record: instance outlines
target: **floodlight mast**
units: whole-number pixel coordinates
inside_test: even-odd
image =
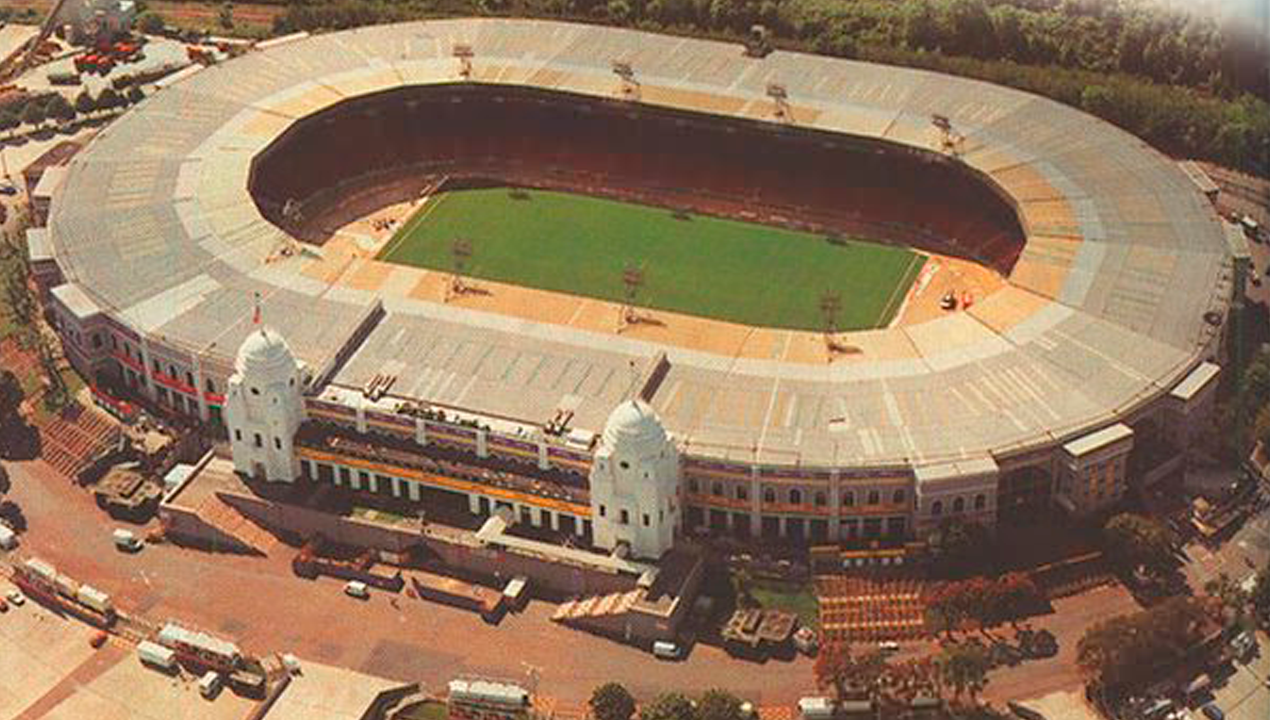
[[[954,158],[960,157],[963,151],[965,137],[955,130],[950,120],[947,116],[939,114],[932,114],[931,123],[940,133],[940,149]]]
[[[842,306],[842,298],[839,292],[828,290],[821,295],[820,306],[824,321],[824,338],[829,362],[832,362],[835,355],[843,351],[843,347],[838,341],[836,335],[838,331],[838,316]]]
[[[766,95],[774,101],[774,114],[777,119],[789,122],[793,120],[788,103],[788,92],[786,86],[783,83],[775,82],[768,84],[766,88]]]
[[[625,99],[636,100],[639,98],[640,83],[635,79],[635,73],[629,61],[614,59],[611,64],[612,71],[619,79],[619,95]]]
[[[472,245],[470,240],[463,238],[455,238],[451,244],[452,263],[453,270],[450,280],[446,287],[445,302],[462,295],[470,289],[463,279],[467,266],[472,254]]]
[[[464,80],[470,80],[472,72],[472,60],[474,53],[472,46],[466,43],[458,43],[453,46],[452,52],[453,56],[459,60],[459,75]]]
[[[639,290],[645,282],[644,270],[635,266],[627,266],[622,273],[622,280],[625,287],[625,302],[620,311],[618,322],[618,330],[619,334],[627,326],[637,324],[640,320],[636,310],[636,301]]]

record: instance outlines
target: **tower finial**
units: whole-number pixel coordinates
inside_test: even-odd
[[[261,325],[262,320],[261,299],[261,295],[258,291],[254,293],[254,301],[253,324],[257,326]]]

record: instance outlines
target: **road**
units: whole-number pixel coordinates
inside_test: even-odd
[[[343,596],[341,583],[333,579],[303,580],[290,573],[289,556],[278,552],[266,559],[214,554],[166,545],[150,546],[134,556],[116,552],[110,536],[111,522],[95,505],[90,495],[38,462],[8,464],[13,478],[12,497],[23,507],[30,529],[23,539],[23,552],[47,559],[71,576],[110,592],[124,611],[140,612],[153,621],[178,619],[236,640],[249,652],[288,651],[313,660],[437,688],[460,673],[479,673],[526,682],[535,667],[542,687],[566,707],[580,707],[596,685],[616,679],[642,698],[673,689],[695,692],[719,686],[762,705],[787,705],[815,690],[810,661],[751,663],[734,660],[716,648],[697,647],[685,662],[658,662],[646,652],[551,623],[552,604],[534,601],[522,614],[507,617],[498,627],[487,625],[474,614],[444,606],[377,592],[365,603]]]

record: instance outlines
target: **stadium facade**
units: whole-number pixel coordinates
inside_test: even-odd
[[[613,528],[650,526],[659,507],[679,529],[823,540],[906,538],[952,514],[994,525],[1055,504],[1079,515],[1111,504],[1161,456],[1180,454],[1207,415],[1223,350],[1223,326],[1244,282],[1222,223],[1200,191],[1172,161],[1110,124],[1040,97],[963,78],[784,52],[751,59],[737,45],[570,24],[521,20],[451,20],[376,27],[263,43],[243,58],[170,76],[162,89],[103,131],[73,162],[53,202],[47,235],[61,275],[50,300],[68,357],[87,377],[124,386],[177,413],[248,432],[234,446],[248,473],[274,480],[308,479],[423,502],[443,496],[478,514],[506,507],[520,520],[657,553],[666,535]],[[1006,263],[1008,283],[967,309],[916,325],[845,334],[851,356],[817,365],[722,355],[489,314],[414,298],[391,277],[373,289],[307,274],[322,247],[295,249],[283,209],[250,191],[259,158],[301,120],[346,102],[407,87],[449,92],[456,86],[566,93],[606,107],[650,108],[820,134],[967,170],[1012,209],[1023,239]],[[594,486],[616,438],[628,436],[656,479],[657,493],[634,494],[620,477]],[[937,183],[911,199],[914,207],[947,201]],[[341,155],[376,146],[370,136],[331,149]],[[243,384],[253,368],[264,368],[273,386]],[[257,301],[271,331],[252,324]],[[664,436],[673,468],[653,444]],[[258,390],[274,401],[254,411]]]

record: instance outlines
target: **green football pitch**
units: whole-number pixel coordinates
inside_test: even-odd
[[[670,210],[574,194],[535,190],[513,192],[506,188],[449,191],[434,197],[399,229],[380,254],[380,260],[449,272],[454,270],[454,240],[466,239],[470,248],[463,275],[623,303],[626,293],[622,275],[629,266],[643,269],[643,279],[635,305],[759,326],[815,330],[824,330],[823,297],[834,292],[842,299],[836,327],[842,330],[884,327],[896,313],[925,258],[907,249],[854,240],[831,242],[824,236],[705,216],[676,216]]]

